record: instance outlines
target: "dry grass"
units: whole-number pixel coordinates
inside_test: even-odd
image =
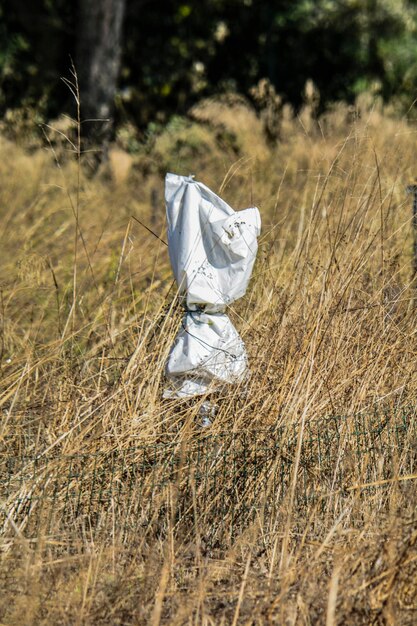
[[[306,108],[297,120],[284,111],[279,145],[268,147],[253,113],[241,103],[205,103],[193,110],[194,122],[169,130],[130,162],[116,150],[108,166],[93,180],[86,178],[58,140],[53,143],[62,166],[57,169],[50,151],[25,152],[1,139],[1,341],[1,468],[11,483],[2,487],[3,525],[0,621],[5,624],[235,624],[413,624],[417,618],[417,549],[415,420],[417,381],[417,334],[411,275],[411,209],[404,187],[414,179],[415,130],[362,102],[357,117],[341,106],[315,124]],[[264,223],[259,255],[249,293],[229,311],[247,344],[252,376],[242,386],[217,393],[218,412],[208,435],[197,427],[199,402],[162,401],[164,361],[180,320],[166,247],[131,218],[132,214],[164,238],[163,171],[168,167],[196,177],[221,192],[234,208],[259,205]],[[142,492],[132,491],[130,501],[95,500],[87,516],[67,507],[66,483],[82,501],[97,476],[105,483],[111,457],[125,460],[111,469],[111,479],[122,494],[133,466],[143,468]],[[377,447],[366,447],[374,413],[385,415]],[[337,438],[332,439],[323,458],[320,446],[335,415],[342,416]],[[205,481],[198,477],[200,445],[211,451]],[[164,446],[169,441],[178,465],[168,472]],[[287,471],[280,489],[273,488],[273,481],[283,462]],[[412,426],[393,442],[398,419]],[[153,463],[143,461],[152,445],[162,451]],[[46,496],[27,507],[24,499],[38,490]],[[360,451],[355,450],[359,414],[363,427]],[[37,457],[40,469],[35,477],[29,459]],[[10,458],[28,457],[11,469]],[[69,458],[76,459],[76,473],[68,469]]]

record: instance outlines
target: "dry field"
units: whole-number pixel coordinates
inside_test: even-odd
[[[128,155],[124,148],[132,139],[132,128],[121,131],[108,163],[93,179],[77,158],[77,134],[57,122],[57,130],[45,129],[50,145],[26,148],[0,138],[0,246],[0,435],[0,625],[126,625],[401,624],[417,624],[417,310],[413,302],[411,202],[404,189],[415,178],[415,127],[362,99],[354,110],[339,106],[315,123],[308,104],[296,119],[284,109],[278,145],[267,144],[260,119],[241,100],[205,102],[193,109],[191,121],[177,120]],[[241,386],[216,391],[218,410],[211,428],[201,429],[197,415],[201,401],[162,401],[165,359],[181,318],[165,244],[141,224],[164,240],[163,176],[166,170],[184,174],[192,172],[236,208],[258,205],[263,221],[258,258],[248,294],[229,311],[248,348],[251,375]],[[73,146],[57,131],[70,133]]]

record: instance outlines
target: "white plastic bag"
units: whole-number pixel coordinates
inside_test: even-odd
[[[257,251],[257,238],[260,233],[260,216],[257,208],[251,208],[236,212],[206,186],[188,177],[166,174],[165,194],[168,228],[168,240],[170,260],[178,286],[180,300],[186,311],[182,321],[182,325],[170,353],[166,367],[170,388],[165,390],[164,397],[187,397],[205,393],[218,384],[237,382],[244,377],[247,366],[246,351],[242,340],[225,312],[226,306],[244,295],[250,278]]]

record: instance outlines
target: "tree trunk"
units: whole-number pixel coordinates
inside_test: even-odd
[[[76,66],[79,81],[82,125],[82,134],[89,147],[94,146],[98,148],[95,159],[97,164],[106,157],[108,143],[111,138],[113,130],[114,99],[120,67],[121,51],[122,26],[125,7],[125,0],[79,0],[78,5],[79,16],[78,27],[77,61]]]

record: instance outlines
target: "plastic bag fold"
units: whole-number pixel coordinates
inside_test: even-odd
[[[257,252],[257,238],[260,233],[261,220],[258,209],[254,207],[235,212],[230,206],[207,187],[191,178],[167,173],[165,184],[169,255],[173,271],[177,282],[180,301],[186,311],[179,331],[170,352],[166,366],[166,374],[169,384],[164,393],[164,397],[187,397],[202,394],[223,384],[232,384],[241,380],[245,375],[247,368],[246,350],[242,340],[226,313],[226,307],[245,294],[251,275]]]

